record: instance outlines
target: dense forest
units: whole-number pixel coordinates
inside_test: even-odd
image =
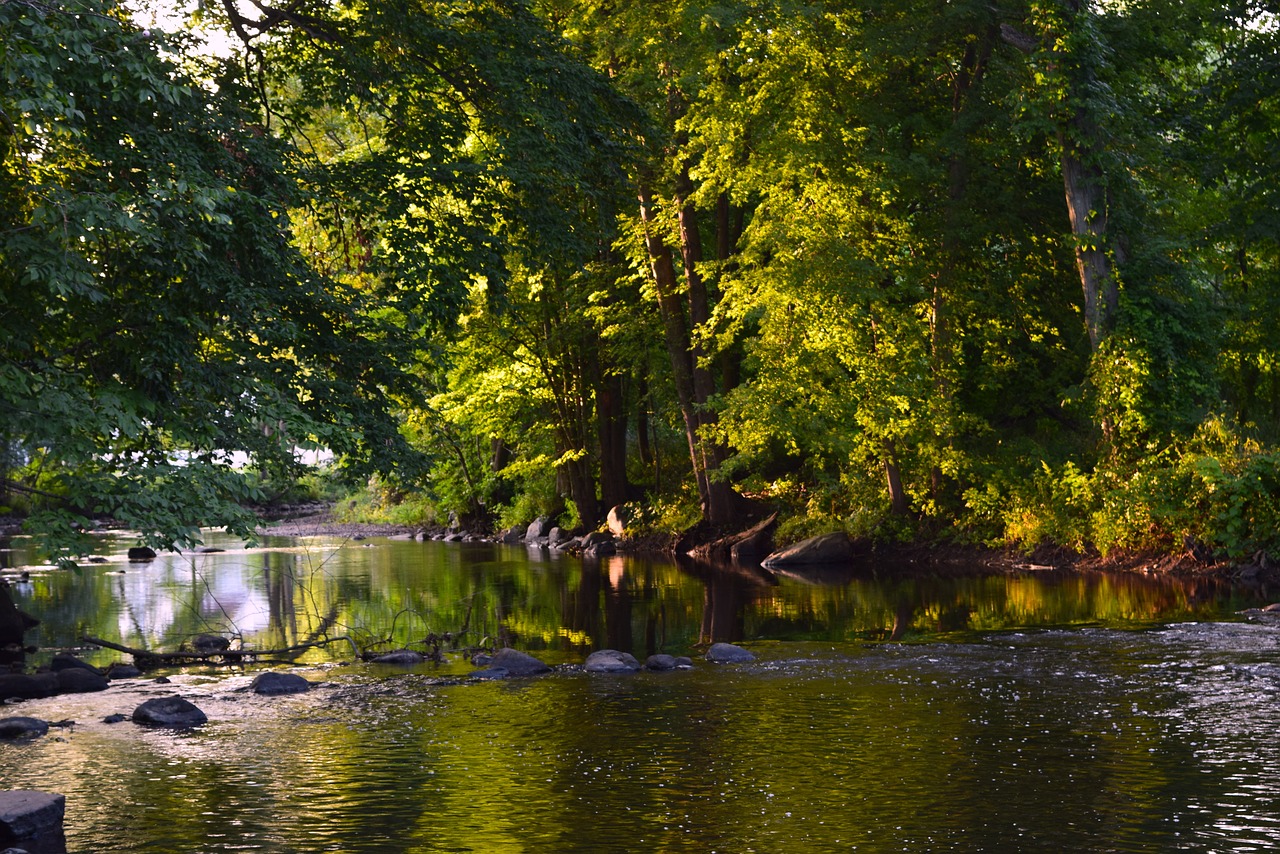
[[[0,0],[0,501],[64,556],[75,554],[75,535],[109,515],[161,546],[192,544],[203,524],[249,533],[255,504],[300,488],[357,490],[364,508],[422,524],[454,517],[490,529],[552,515],[567,527],[595,528],[619,504],[642,530],[739,529],[768,508],[781,511],[780,540],[840,529],[861,537],[1022,547],[1280,554],[1280,13],[1275,0],[955,0],[754,0],[750,2],[603,0],[297,0],[203,3],[168,32],[111,0]],[[319,476],[308,470],[304,448],[333,455]],[[226,54],[201,42],[200,31],[230,35]]]

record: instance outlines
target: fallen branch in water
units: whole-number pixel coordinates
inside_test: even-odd
[[[345,636],[304,643],[280,649],[266,650],[253,649],[221,650],[206,652],[183,651],[179,652],[156,652],[133,648],[90,636],[83,636],[82,641],[101,647],[132,655],[136,666],[143,671],[161,666],[181,666],[191,664],[215,664],[234,665],[268,656],[295,656],[312,648],[323,647],[334,642],[345,641],[351,644],[354,654],[359,658],[359,651],[352,639]]]

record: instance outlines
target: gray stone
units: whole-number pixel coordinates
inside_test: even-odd
[[[170,696],[147,700],[135,709],[132,717],[135,723],[154,726],[181,729],[189,728],[205,724],[208,720],[204,712],[188,701],[178,696]]]
[[[616,544],[612,534],[605,532],[592,532],[583,539],[582,544],[584,557],[598,557],[616,554]]]
[[[56,676],[60,693],[86,693],[104,690],[110,686],[107,678],[96,672],[74,668],[57,671]]]
[[[729,643],[715,643],[707,650],[706,659],[716,663],[741,663],[755,660],[755,655],[743,648]]]
[[[33,739],[47,734],[49,727],[49,723],[40,719],[20,716],[0,719],[0,740]]]
[[[530,542],[542,539],[546,537],[552,526],[551,521],[546,517],[539,517],[527,526],[525,534],[525,541]]]
[[[116,713],[107,716],[103,718],[103,722],[107,724],[114,724],[123,722],[129,719],[126,715]]]
[[[556,546],[562,545],[569,540],[569,535],[559,527],[554,527],[547,533],[547,538],[549,545]]]
[[[592,653],[585,662],[586,672],[601,673],[634,672],[640,670],[640,663],[631,654],[610,649],[603,649]]]
[[[146,547],[135,547],[128,549],[127,556],[129,561],[149,561],[155,559],[157,555],[153,549]]]
[[[805,540],[769,555],[761,564],[766,568],[788,566],[833,563],[845,563],[851,561],[854,556],[853,544],[845,532],[835,532]]]
[[[503,669],[511,676],[518,677],[538,675],[550,672],[551,668],[544,663],[530,655],[510,648],[504,648],[496,652],[491,658],[490,666],[495,669]]]
[[[65,799],[64,795],[30,790],[12,790],[0,792],[0,840],[5,844],[44,837],[61,837],[65,813]]]
[[[514,526],[507,529],[500,534],[499,539],[500,543],[511,544],[519,543],[522,539],[526,529],[521,526]]]
[[[273,696],[302,693],[309,691],[312,685],[309,681],[297,674],[269,671],[258,674],[253,681],[251,686],[254,693],[267,696]]]
[[[403,665],[414,665],[423,663],[426,659],[422,654],[412,650],[405,649],[401,649],[378,656],[372,659],[372,663]]]
[[[683,668],[687,668],[692,667],[692,660],[687,657],[678,657],[665,654],[656,654],[648,657],[644,665],[645,669],[653,671],[668,671]]]
[[[73,655],[62,653],[54,655],[49,668],[56,672],[71,669],[79,669],[88,671],[96,674],[100,674],[99,669],[93,666]]]
[[[121,663],[116,663],[109,666],[107,673],[108,678],[113,679],[118,679],[137,678],[143,675],[142,671],[134,665]]]

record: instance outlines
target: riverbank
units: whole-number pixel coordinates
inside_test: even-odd
[[[1115,551],[1105,556],[1095,553],[1081,553],[1061,546],[1043,546],[1028,554],[1019,550],[936,543],[867,543],[865,552],[879,564],[946,573],[983,571],[997,573],[1039,571],[1087,571],[1126,572],[1209,578],[1247,583],[1280,581],[1280,564],[1262,552],[1241,562],[1215,556],[1204,549],[1189,548],[1178,554],[1164,554]],[[258,533],[277,536],[328,536],[356,538],[375,536],[414,536],[427,538],[445,532],[422,527],[338,520],[331,507],[315,506],[265,522]],[[649,532],[618,538],[618,550],[624,554],[669,559],[709,539],[707,535],[691,538],[675,534]],[[498,534],[471,534],[476,539],[498,541]]]

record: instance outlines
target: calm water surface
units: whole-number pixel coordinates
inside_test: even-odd
[[[446,649],[446,662],[404,669],[353,662],[349,642],[311,651],[288,666],[320,685],[307,695],[265,699],[246,691],[254,671],[166,670],[172,685],[120,679],[106,692],[20,703],[7,712],[77,722],[29,744],[0,744],[0,785],[66,793],[68,848],[72,852],[1017,851],[1266,851],[1280,844],[1280,624],[1236,613],[1270,601],[1270,591],[1124,576],[1039,574],[935,579],[876,566],[799,578],[748,570],[690,569],[617,557],[593,564],[521,548],[391,541],[273,540],[252,551],[210,536],[224,552],[163,557],[145,565],[123,561],[124,542],[105,547],[110,560],[74,574],[29,567],[31,581],[16,582],[29,557],[20,548],[0,554],[20,606],[44,620],[35,643],[72,648],[84,634],[148,649],[175,649],[198,632],[219,631],[260,649],[337,636],[390,649],[464,627],[462,646],[510,643],[559,666],[541,679],[467,683],[465,655]],[[177,692],[209,713],[209,725],[183,734],[101,722],[151,696]],[[666,674],[590,675],[578,666],[594,648],[693,655],[694,669]],[[740,641],[759,656],[748,665],[714,666],[699,660],[711,640]],[[97,664],[118,660],[120,654],[80,650]]]

